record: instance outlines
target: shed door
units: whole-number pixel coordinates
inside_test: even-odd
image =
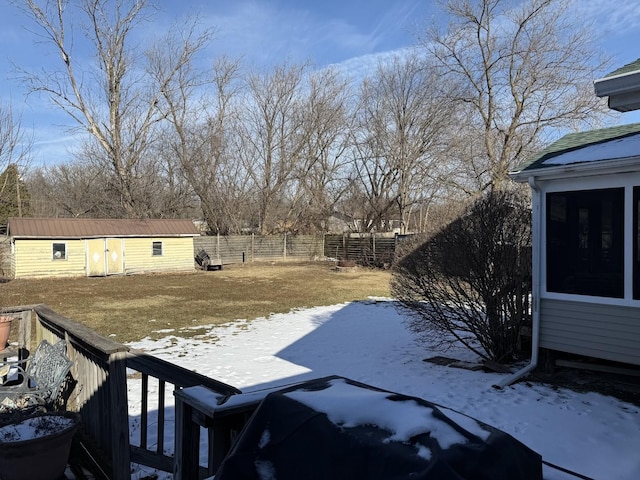
[[[124,272],[123,243],[123,239],[113,238],[87,239],[87,276],[102,276],[114,274],[120,274]]]
[[[87,276],[104,276],[107,272],[107,268],[105,256],[105,239],[91,239],[87,241]]]
[[[106,247],[107,267],[107,274],[120,274],[124,272],[123,244],[123,240],[118,238],[105,238]]]

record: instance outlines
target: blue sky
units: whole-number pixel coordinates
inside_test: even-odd
[[[258,67],[271,65],[286,60],[298,62],[309,61],[319,67],[331,64],[340,64],[346,69],[364,69],[376,63],[379,56],[410,46],[416,42],[416,33],[437,15],[436,1],[427,0],[297,0],[157,0],[160,10],[153,21],[145,25],[151,34],[160,32],[175,19],[190,13],[200,12],[203,22],[217,28],[216,39],[211,48],[211,56],[226,53],[233,57],[242,55],[247,63]],[[66,155],[66,146],[73,144],[64,127],[72,124],[67,117],[58,113],[46,100],[35,96],[25,99],[24,91],[13,70],[11,62],[30,69],[54,60],[41,44],[34,44],[33,36],[25,31],[26,19],[6,0],[0,0],[0,99],[13,105],[14,111],[21,113],[23,128],[34,130],[35,150],[34,164],[62,161]],[[603,37],[598,43],[614,58],[614,68],[640,58],[640,2],[623,2],[619,0],[573,0],[576,14],[594,22]],[[617,119],[618,124],[640,121],[640,113],[626,113]]]

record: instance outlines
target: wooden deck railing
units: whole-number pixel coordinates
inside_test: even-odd
[[[174,473],[174,480],[186,480],[214,476],[238,436],[266,395],[285,386],[279,386],[228,396],[222,396],[211,390],[200,386],[194,386],[175,391],[176,403],[176,435]],[[207,430],[208,448],[205,466],[201,466],[199,439],[201,427]]]
[[[3,309],[19,318],[18,339],[20,355],[24,358],[43,338],[53,343],[63,338],[67,344],[67,354],[74,362],[71,373],[74,382],[67,400],[67,408],[81,414],[83,430],[97,448],[104,463],[103,468],[110,479],[117,480],[129,479],[131,475],[131,462],[173,473],[175,461],[172,452],[165,452],[164,436],[183,429],[178,425],[170,425],[166,400],[166,389],[175,390],[199,385],[222,395],[232,395],[241,392],[233,387],[141,352],[133,351],[128,347],[101,336],[87,327],[60,315],[44,305],[33,305]],[[128,381],[141,381],[140,416],[140,437],[137,445],[131,445],[129,427],[129,413]],[[157,441],[150,446],[148,438],[151,423],[155,424],[154,432]],[[151,398],[150,379],[157,384],[156,396]],[[150,422],[150,405],[157,416],[154,422]]]
[[[201,386],[225,396],[240,393],[238,389],[152,356],[142,353],[129,352],[126,359],[127,369],[140,373],[142,385],[141,392],[140,445],[130,445],[131,460],[136,463],[153,467],[163,471],[174,472],[175,457],[166,455],[164,451],[164,438],[167,427],[166,408],[166,385],[170,386],[174,390],[195,386]],[[150,400],[158,405],[157,410],[156,435],[157,441],[153,450],[147,443],[147,437],[149,429],[149,406]],[[157,379],[158,384],[157,399],[149,399],[149,378]],[[174,424],[171,435],[180,430],[179,426]],[[174,421],[178,421],[177,414]]]

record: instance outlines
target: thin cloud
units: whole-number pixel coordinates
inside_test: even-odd
[[[421,2],[417,0],[413,2],[402,2],[398,3],[390,2],[390,7],[381,18],[374,30],[376,36],[382,44],[385,40],[399,31],[404,31],[410,34],[423,19],[416,15],[419,10]]]
[[[406,37],[410,34],[418,9],[422,7],[420,0],[415,0],[408,2],[390,2],[388,8],[372,22],[350,20],[347,15],[343,16],[327,15],[326,11],[292,7],[279,8],[272,2],[237,2],[222,14],[213,9],[205,14],[207,24],[218,27],[217,49],[233,56],[243,56],[259,64],[276,63],[285,59],[297,61],[311,61],[323,65],[386,50],[394,49],[406,44]]]
[[[362,32],[354,25],[341,19],[334,19],[322,25],[318,25],[318,31],[322,32],[321,40],[330,42],[333,46],[338,48],[342,47],[348,51],[356,51],[361,52],[366,51],[370,51],[378,41],[375,32],[370,33]]]
[[[217,51],[222,52],[234,57],[244,57],[259,64],[270,64],[289,58],[300,60],[311,53],[305,48],[310,40],[309,32],[313,29],[313,24],[307,12],[297,9],[278,10],[268,3],[238,2],[230,12],[223,14],[213,12],[205,13],[205,22],[218,30],[213,48]]]
[[[344,61],[329,66],[337,70],[355,86],[365,78],[374,74],[379,66],[391,62],[396,58],[413,55],[420,52],[419,47],[404,47],[393,50],[389,50],[381,52],[354,57]]]
[[[80,148],[82,136],[76,135],[70,135],[60,136],[60,129],[44,127],[46,128],[39,128],[34,130],[34,134],[39,140],[33,144],[31,152],[34,166],[42,166],[66,163],[73,156],[73,152]]]
[[[640,6],[636,1],[630,2],[622,2],[618,0],[583,0],[575,3],[576,11],[595,21],[597,26],[610,35],[622,35],[634,30],[640,30]]]

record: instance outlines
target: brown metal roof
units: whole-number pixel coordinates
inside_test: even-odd
[[[199,232],[191,220],[186,219],[100,219],[78,218],[8,218],[7,236],[26,238],[80,238],[103,237],[125,237],[154,236],[158,237],[175,236],[198,236]]]

